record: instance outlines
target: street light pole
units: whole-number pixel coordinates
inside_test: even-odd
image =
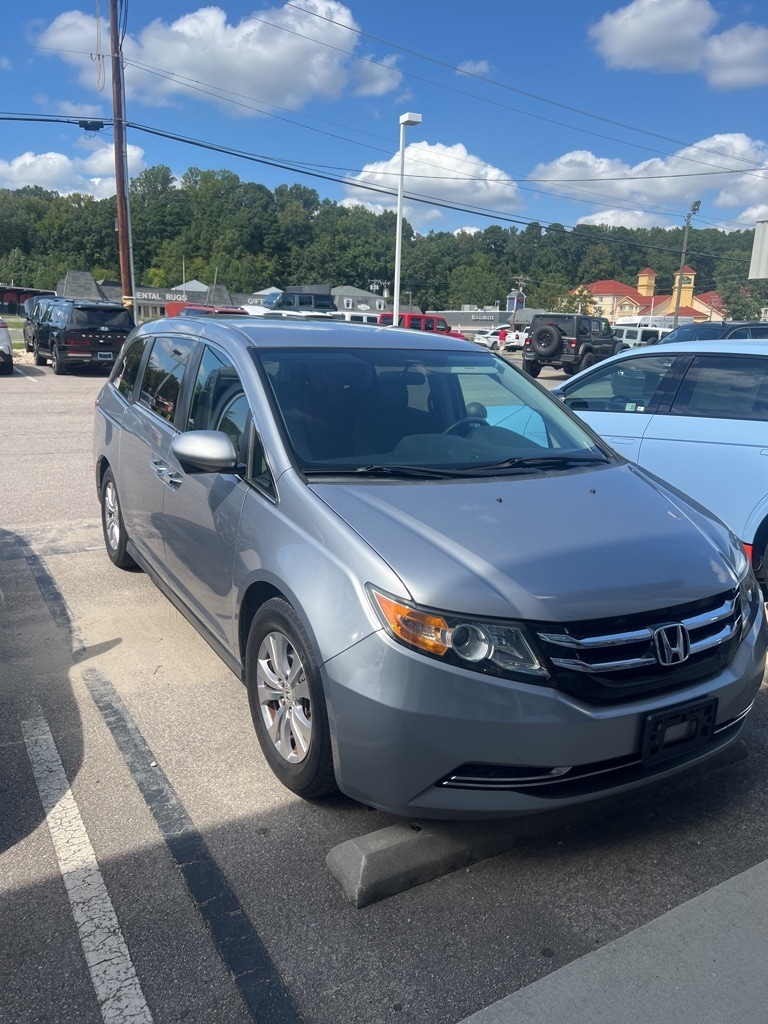
[[[400,115],[399,166],[396,233],[393,308],[393,325],[398,326],[399,322],[400,300],[400,287],[402,244],[402,217],[404,182],[405,150],[405,126],[413,126],[422,123],[422,114],[408,112]]]
[[[673,329],[678,326],[678,318],[681,299],[682,281],[685,264],[689,229],[692,215],[697,214],[700,208],[701,200],[696,200],[692,204],[688,213],[686,216],[680,267],[677,284],[673,321]]]

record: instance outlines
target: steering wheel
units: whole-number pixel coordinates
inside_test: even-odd
[[[443,434],[451,434],[463,425],[480,424],[489,425],[487,421],[484,417],[475,415],[469,415],[458,420],[452,424],[443,431]]]

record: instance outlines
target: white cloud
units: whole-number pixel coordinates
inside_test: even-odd
[[[589,35],[610,68],[649,69],[672,72],[696,70],[701,66],[705,49],[706,35],[719,17],[709,0],[634,0],[629,4],[612,13],[605,14],[601,20],[590,28]]]
[[[626,207],[621,214],[633,215],[637,206],[687,207],[693,199],[708,193],[706,205],[712,209],[735,209],[744,205],[768,201],[768,146],[742,133],[724,133],[708,137],[667,157],[654,158],[632,165],[620,160],[599,157],[587,150],[572,151],[547,164],[540,164],[531,171],[530,179],[550,179],[546,181],[537,180],[536,187],[577,200],[589,201],[600,200]],[[653,223],[664,223],[671,211],[646,214]],[[596,214],[584,219],[590,222]]]
[[[753,88],[768,84],[768,26],[741,23],[719,34],[709,34],[720,16],[710,0],[633,0],[628,5],[606,15],[589,29],[589,35],[608,66],[615,69],[645,70],[671,73],[702,72],[713,89]]]
[[[169,23],[157,18],[136,36],[126,35],[123,45],[127,97],[151,106],[171,106],[182,96],[216,104],[231,113],[256,117],[269,104],[298,110],[314,97],[335,99],[348,87],[363,95],[381,95],[399,86],[402,77],[392,56],[381,59],[380,64],[356,61],[351,55],[359,42],[359,28],[348,8],[335,0],[304,0],[304,10],[292,6],[274,7],[230,25],[225,11],[215,6],[200,8]],[[58,52],[61,58],[78,69],[80,85],[96,88],[98,67],[93,58],[97,35],[96,19],[77,10],[60,14],[40,35],[40,45]],[[108,38],[102,25],[102,52],[108,52]]]
[[[12,65],[10,61],[7,57],[0,56],[0,70],[7,71],[12,71]]]
[[[741,24],[709,40],[706,49],[706,69],[709,82],[715,87],[723,89],[750,88],[768,84],[768,28],[755,25]]]
[[[397,56],[392,55],[377,61],[369,59],[355,63],[352,73],[355,94],[361,96],[380,96],[399,88],[402,78],[402,74],[396,67]]]
[[[577,223],[587,225],[606,225],[614,227],[639,228],[648,228],[656,226],[660,226],[658,217],[639,210],[608,209],[579,218]],[[673,226],[678,226],[676,222]]]
[[[482,60],[480,61],[466,61],[458,65],[458,72],[469,74],[486,75],[490,74],[491,66],[488,61]]]
[[[88,155],[83,158],[73,159],[61,153],[54,152],[40,153],[27,152],[9,161],[0,160],[0,187],[14,189],[34,185],[63,194],[82,193],[101,199],[115,194],[116,189],[114,175],[115,166],[113,146],[94,142]],[[129,144],[127,151],[129,175],[134,176],[146,167],[143,150]]]
[[[503,171],[468,153],[463,144],[447,145],[413,142],[406,147],[405,158],[404,193],[428,197],[439,201],[504,212],[521,207],[517,186]],[[379,209],[396,209],[396,197],[399,177],[399,154],[394,154],[389,160],[367,164],[355,179],[362,184],[375,186],[390,190],[389,198],[348,184],[345,205],[361,204],[371,209],[373,203]],[[413,225],[441,219],[439,209],[428,204],[408,202],[406,197],[407,210],[406,215]]]
[[[63,100],[56,103],[56,108],[59,113],[65,116],[80,117],[90,119],[100,119],[106,117],[111,119],[112,113],[105,114],[101,105],[75,102]]]

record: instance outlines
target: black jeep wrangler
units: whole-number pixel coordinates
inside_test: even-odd
[[[568,376],[620,351],[624,346],[623,341],[615,336],[608,320],[603,317],[569,313],[534,314],[522,352],[523,368],[530,376],[537,377],[544,365],[562,369]]]

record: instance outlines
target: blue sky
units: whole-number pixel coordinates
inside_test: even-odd
[[[694,199],[702,200],[696,227],[749,228],[768,215],[768,12],[764,3],[723,0],[538,0],[483,0],[462,4],[436,0],[320,0],[205,6],[192,0],[122,2],[127,122],[190,140],[181,142],[129,126],[129,174],[163,163],[178,176],[191,166],[227,170],[270,187],[298,182],[335,201],[393,210],[396,203],[400,114],[420,112],[423,124],[406,129],[405,215],[419,232],[485,228],[491,224],[603,223],[632,226],[679,226]],[[77,7],[50,0],[29,0],[15,9],[16,28],[0,39],[1,116],[112,118],[109,0],[92,0]],[[3,119],[0,129],[0,188],[36,185],[63,193],[84,192],[100,197],[115,193],[111,126],[89,135],[73,124]],[[212,147],[228,147],[242,155],[191,145],[192,141]]]

